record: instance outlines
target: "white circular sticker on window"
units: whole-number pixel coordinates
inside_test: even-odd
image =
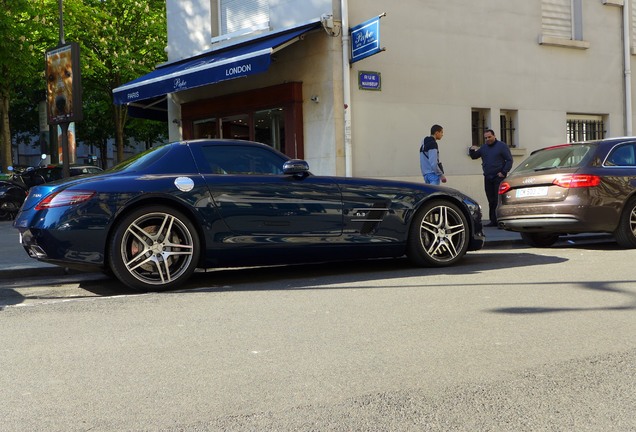
[[[191,178],[185,177],[177,177],[174,182],[175,186],[181,191],[188,192],[192,190],[194,186],[194,182]]]

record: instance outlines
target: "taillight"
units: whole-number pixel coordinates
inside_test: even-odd
[[[60,192],[51,194],[46,197],[36,205],[35,209],[38,210],[46,209],[56,207],[67,206],[77,204],[89,200],[95,195],[95,191],[73,191],[65,190]]]
[[[577,188],[594,187],[599,185],[601,181],[600,177],[595,175],[577,174],[559,175],[553,182],[553,184],[564,188]]]
[[[500,195],[504,194],[511,189],[511,188],[510,184],[506,182],[502,182],[499,187],[498,194]]]

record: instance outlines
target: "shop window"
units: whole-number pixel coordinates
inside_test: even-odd
[[[233,139],[250,140],[250,133],[249,114],[240,114],[221,118],[221,138],[226,139]]]
[[[213,138],[238,139],[254,141],[269,145],[290,157],[302,159],[304,155],[303,130],[302,83],[287,83],[280,85],[193,102],[182,105],[183,139]]]
[[[211,119],[207,119],[199,120],[193,122],[194,136],[198,138],[203,138],[212,139],[219,138],[219,134],[217,128],[217,122],[218,124],[216,117]]]

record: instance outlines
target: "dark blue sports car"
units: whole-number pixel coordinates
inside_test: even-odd
[[[32,188],[13,225],[20,231],[22,245],[32,258],[80,270],[100,270],[112,274],[129,287],[140,290],[163,290],[178,287],[198,268],[227,267],[407,256],[417,266],[444,266],[454,264],[469,251],[479,250],[484,244],[480,207],[476,201],[453,189],[414,183],[354,178],[312,176],[305,161],[291,159],[268,146],[252,142],[224,140],[199,140],[172,143],[151,149],[101,174],[44,184]]]

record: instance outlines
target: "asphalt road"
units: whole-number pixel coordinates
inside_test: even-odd
[[[30,430],[173,431],[261,430],[410,431],[636,431],[636,286],[633,267],[636,251],[619,250],[614,242],[597,241],[574,244],[565,242],[552,249],[529,249],[515,243],[469,254],[459,266],[446,269],[415,269],[405,261],[377,261],[346,264],[228,270],[196,275],[183,291],[132,295],[115,282],[97,275],[4,279],[0,299],[5,306],[0,312],[0,431]]]

